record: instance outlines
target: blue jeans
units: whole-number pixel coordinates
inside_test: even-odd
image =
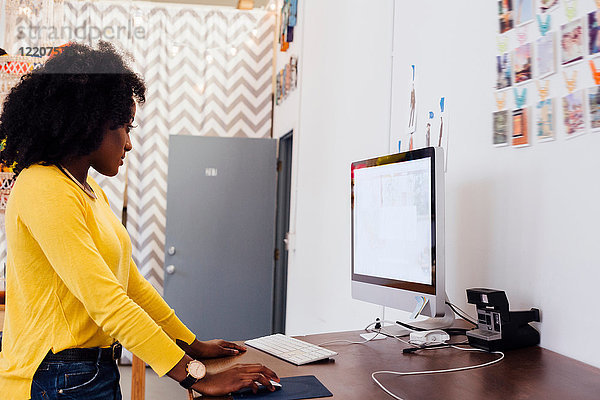
[[[31,400],[57,400],[61,399],[68,400],[122,400],[119,381],[120,375],[115,361],[91,361],[75,362],[54,361],[41,363],[33,378]]]

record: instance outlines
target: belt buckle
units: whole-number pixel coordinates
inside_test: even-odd
[[[121,357],[122,353],[122,346],[119,342],[115,342],[112,347],[112,359],[115,360],[119,359]]]

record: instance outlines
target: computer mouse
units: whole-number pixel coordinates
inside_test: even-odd
[[[271,380],[270,381],[270,382],[276,390],[278,390],[282,388],[282,385],[278,382]],[[257,383],[259,392],[264,391],[268,391],[267,387],[266,387],[260,383]]]
[[[257,393],[261,393],[270,392],[268,388],[260,383],[256,382],[258,389]],[[252,389],[249,387],[245,387],[233,393],[238,394],[243,394],[252,393]],[[282,385],[276,381],[270,380],[271,384],[274,386],[275,390],[276,391],[282,388]]]

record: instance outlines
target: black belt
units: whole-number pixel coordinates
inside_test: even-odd
[[[78,348],[66,349],[57,353],[49,352],[44,359],[43,362],[61,361],[71,362],[86,361],[114,361],[121,357],[122,347],[120,343],[116,342],[113,345],[107,348]]]

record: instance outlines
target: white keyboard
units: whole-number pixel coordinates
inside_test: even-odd
[[[270,335],[245,341],[245,344],[284,360],[296,365],[301,365],[328,358],[337,355],[337,353],[319,346],[281,334]]]

